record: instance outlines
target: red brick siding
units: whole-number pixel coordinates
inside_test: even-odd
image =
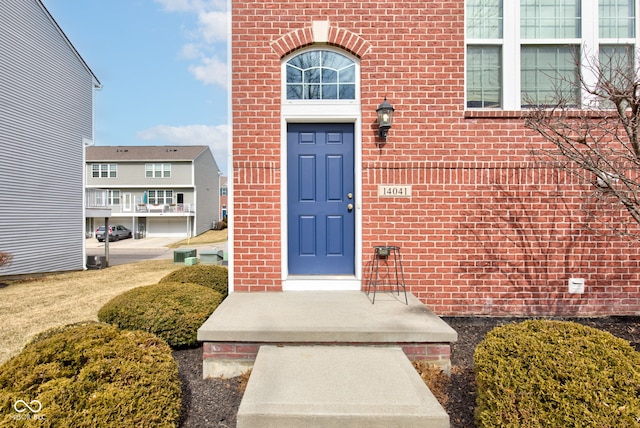
[[[235,199],[233,212],[235,224],[242,227],[236,226],[234,230],[234,246],[236,250],[243,247],[242,257],[235,257],[235,291],[281,291],[280,270],[281,261],[280,228],[280,202],[279,191],[280,173],[278,164],[274,162],[234,162],[234,171],[239,182],[234,187],[234,193],[244,197]]]
[[[281,290],[280,165],[281,57],[313,42],[312,21],[330,21],[329,42],[359,56],[361,64],[363,272],[366,278],[373,245],[390,244],[401,245],[407,288],[440,315],[570,315],[632,314],[640,312],[640,265],[637,244],[593,233],[599,226],[582,213],[585,196],[594,192],[556,171],[537,168],[529,150],[542,142],[522,125],[521,112],[484,112],[464,111],[464,1],[410,1],[399,3],[343,1],[233,1],[233,161],[235,241],[235,291]],[[386,145],[378,145],[375,109],[386,95],[397,111]],[[412,198],[378,198],[379,184],[412,185]],[[567,280],[572,275],[586,278],[584,295],[567,294]]]
[[[221,342],[205,342],[203,345],[203,360],[238,360],[255,361],[259,348],[265,343]],[[422,360],[427,360],[444,366],[450,364],[450,355],[451,353],[450,344],[446,343],[398,343],[396,345],[401,347],[409,359],[413,361]],[[284,346],[350,346],[382,346],[387,347],[391,344],[361,343],[347,344],[325,343],[269,343],[269,345]]]

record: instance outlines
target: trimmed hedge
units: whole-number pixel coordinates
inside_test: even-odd
[[[491,331],[476,349],[474,358],[477,384],[477,394],[476,423],[478,427],[640,427],[640,354],[633,349],[629,343],[606,332],[572,322],[543,320],[531,320],[499,327]]]
[[[0,368],[0,405],[3,409],[0,426],[76,427],[134,427],[147,426],[170,427],[178,426],[181,412],[181,389],[177,366],[172,356],[171,350],[165,342],[149,333],[128,331],[122,332],[113,326],[99,323],[83,323],[56,329],[42,334],[26,346],[21,353],[4,363]],[[20,399],[37,410],[38,402],[42,405],[39,412],[31,412],[19,403]]]
[[[221,302],[223,298],[221,294],[211,289],[196,284],[184,283],[163,283],[135,288],[115,297],[104,305],[98,312],[98,319],[103,322],[117,325],[120,329],[131,330],[141,330],[155,334],[163,339],[174,348],[192,347],[197,345],[197,330],[202,325]]]
[[[161,279],[159,283],[175,282],[184,283],[192,283],[213,289],[221,294],[225,299],[228,294],[228,268],[218,265],[207,265],[197,264],[199,265],[186,266],[176,270]]]

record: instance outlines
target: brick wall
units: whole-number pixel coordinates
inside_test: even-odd
[[[292,51],[313,44],[312,21],[330,21],[329,43],[357,55],[361,64],[363,261],[365,280],[372,246],[383,244],[401,245],[408,289],[440,315],[559,315],[630,314],[640,312],[640,265],[637,244],[597,233],[600,226],[583,213],[595,189],[586,188],[559,171],[537,167],[529,151],[542,143],[532,132],[525,129],[519,112],[477,112],[464,110],[464,1],[359,2],[355,1],[245,1],[233,3],[233,111],[234,154],[235,291],[281,290],[280,167],[281,59]],[[386,145],[378,145],[375,109],[386,95],[396,110]],[[378,184],[412,185],[412,198],[380,198],[377,192]],[[573,275],[586,278],[584,295],[567,294],[567,279]]]
[[[449,343],[365,343],[297,343],[269,343],[269,345],[284,346],[363,346],[378,347],[399,346],[410,361],[426,361],[442,369],[449,374],[451,367],[451,347]],[[225,365],[233,367],[238,363],[243,363],[242,367],[251,367],[255,361],[260,347],[266,343],[222,342],[203,342],[203,358],[205,366],[205,373],[207,372],[206,365],[212,363],[221,366]],[[247,369],[242,369],[237,373],[232,374],[238,375]]]

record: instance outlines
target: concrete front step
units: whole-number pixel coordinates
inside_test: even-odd
[[[331,292],[231,293],[198,331],[198,340],[203,341],[203,377],[230,377],[238,375],[250,369],[261,346],[268,345],[341,345],[378,347],[383,346],[397,346],[402,348],[411,360],[429,360],[448,373],[450,366],[450,344],[457,340],[457,333],[414,296],[408,295],[408,306],[394,293],[379,293],[374,305],[364,292]]]
[[[414,427],[449,428],[449,417],[420,377],[401,349],[397,347],[315,346],[279,347],[266,345],[260,349],[237,415],[237,428],[300,427],[364,427],[369,428]]]

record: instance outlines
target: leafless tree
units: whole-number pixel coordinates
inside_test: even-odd
[[[533,153],[540,161],[565,170],[593,189],[586,196],[584,205],[591,216],[613,232],[630,236],[640,223],[640,70],[635,67],[632,49],[582,61],[576,60],[576,77],[574,81],[565,77],[556,79],[553,100],[529,100],[525,102],[533,107],[524,113],[525,126],[536,131],[550,144],[534,148]],[[619,211],[622,206],[629,216],[610,216],[613,211]]]

